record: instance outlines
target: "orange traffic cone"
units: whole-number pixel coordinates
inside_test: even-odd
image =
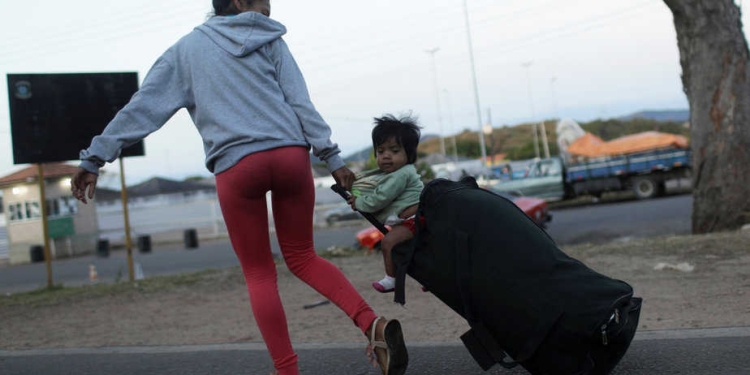
[[[91,282],[98,282],[98,273],[96,269],[95,265],[91,264],[90,266],[89,264],[89,278]]]

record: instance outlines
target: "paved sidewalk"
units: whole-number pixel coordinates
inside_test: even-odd
[[[273,368],[264,346],[260,343],[195,346],[145,347],[78,349],[49,349],[22,351],[0,351],[0,373],[7,375],[45,374],[56,375],[111,375],[150,374],[158,375],[177,374],[213,375],[228,374],[268,374]],[[750,327],[639,332],[627,355],[613,373],[619,375],[673,374],[690,375],[718,374],[727,375],[750,374]],[[521,368],[506,370],[498,366],[487,372],[481,370],[460,343],[408,343],[411,358],[408,374],[454,374],[458,375],[503,374],[528,374]],[[367,366],[364,355],[364,344],[300,344],[295,347],[299,355],[301,373],[310,375],[327,374],[337,375],[378,374],[377,370]]]

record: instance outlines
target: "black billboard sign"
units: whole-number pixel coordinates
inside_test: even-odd
[[[74,73],[52,74],[7,74],[14,162],[16,164],[53,162],[79,159],[79,152],[89,146],[92,138],[101,133],[117,112],[125,106],[138,89],[138,74],[133,72],[121,73]],[[143,140],[122,150],[121,156],[144,156]]]

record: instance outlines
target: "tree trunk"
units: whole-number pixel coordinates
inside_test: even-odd
[[[673,13],[682,69],[682,81],[690,106],[691,144],[693,159],[693,202],[692,233],[703,233],[735,229],[750,221],[750,116],[750,86],[747,80],[750,72],[748,47],[742,29],[739,9],[733,0],[663,0]]]

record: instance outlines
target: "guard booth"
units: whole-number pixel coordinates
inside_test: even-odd
[[[70,180],[77,170],[76,166],[64,163],[50,163],[42,165],[45,181],[45,194],[48,212],[48,232],[50,240],[50,252],[53,259],[91,253],[95,251],[98,238],[98,221],[94,202],[84,205],[71,196]],[[32,262],[36,250],[44,244],[39,185],[37,168],[32,166],[0,178],[0,188],[3,193],[3,213],[6,224],[8,257],[7,261],[11,264],[20,264]]]

